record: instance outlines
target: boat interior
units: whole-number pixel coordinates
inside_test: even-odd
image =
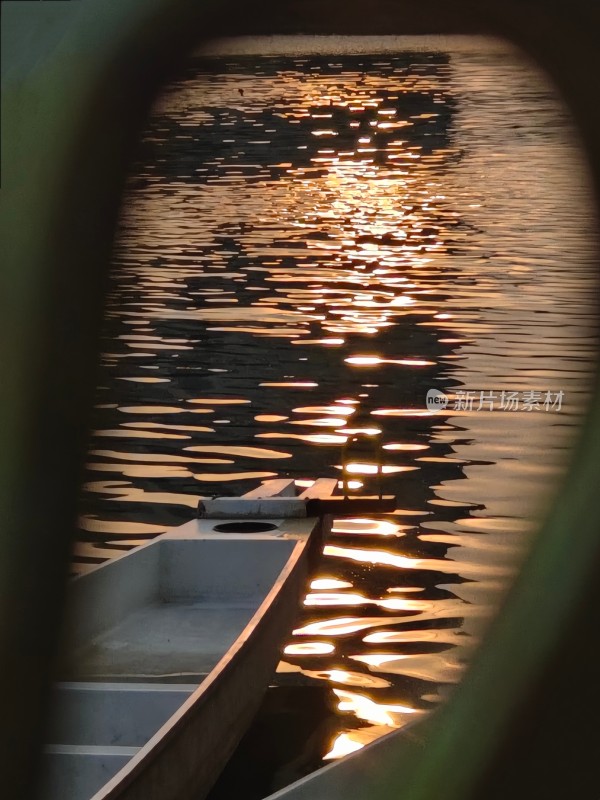
[[[194,520],[166,535],[121,556],[72,581],[68,606],[70,610],[63,650],[67,655],[58,673],[68,679],[56,685],[54,693],[54,712],[46,739],[44,800],[89,800],[177,713],[208,676],[225,668],[221,662],[233,659],[251,634],[262,605],[283,580],[286,567],[300,538],[306,538],[306,521],[280,519],[253,524],[255,532],[245,533],[245,521]],[[214,530],[227,523],[235,529],[227,534]]]

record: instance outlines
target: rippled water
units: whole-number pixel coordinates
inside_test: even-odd
[[[327,684],[341,716],[327,746],[330,758],[349,751],[430,709],[460,676],[465,658],[532,531],[546,491],[551,491],[581,420],[597,347],[593,322],[595,291],[589,190],[567,114],[542,76],[509,47],[485,40],[415,38],[402,40],[270,39],[270,57],[240,53],[239,42],[227,54],[191,58],[182,76],[166,88],[148,123],[127,191],[107,307],[102,374],[76,562],[77,570],[191,517],[199,496],[223,492],[243,493],[269,477],[290,476],[301,482],[340,474],[340,450],[351,430],[382,431],[385,492],[397,494],[399,511],[381,518],[337,520],[305,604],[302,620],[282,656],[279,681]],[[374,491],[373,459],[360,450],[353,459],[354,487]],[[424,398],[431,387],[447,391],[451,402],[444,412],[428,413]],[[521,392],[519,410],[500,409],[501,392]],[[457,391],[474,391],[473,409],[455,409]],[[522,392],[540,391],[539,407],[524,411]],[[547,392],[563,392],[560,410],[542,405]],[[496,392],[493,410],[479,400],[481,390]]]

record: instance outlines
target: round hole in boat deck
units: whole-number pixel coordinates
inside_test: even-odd
[[[275,530],[279,527],[273,523],[254,521],[236,521],[219,524],[214,526],[214,531],[229,533],[257,533]]]

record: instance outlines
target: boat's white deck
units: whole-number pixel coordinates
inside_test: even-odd
[[[201,675],[210,672],[235,641],[251,618],[257,605],[249,603],[231,605],[199,602],[155,602],[129,614],[122,622],[95,638],[91,644],[79,650],[74,668],[79,679],[107,678],[114,679],[143,679],[147,677],[176,677],[182,675]]]
[[[107,748],[121,747],[136,748],[143,746],[168,719],[187,699],[197,687],[192,684],[98,682],[64,682],[55,687],[53,701],[58,712],[52,715],[47,740],[52,742],[56,753],[56,747],[62,748],[63,754],[69,754],[68,748],[88,749],[96,747]]]
[[[69,680],[139,680],[164,678],[167,682],[181,676],[201,676],[210,672],[241,634],[277,580],[296,543],[294,539],[246,537],[240,538],[170,538],[154,542],[102,567],[73,583],[71,633],[68,661],[61,674]]]
[[[55,686],[54,700],[55,708],[61,712],[52,715],[49,736],[50,746],[46,748],[42,798],[46,800],[88,800],[123,767],[189,697],[196,687],[192,685],[157,683],[108,683],[95,681],[64,683]]]

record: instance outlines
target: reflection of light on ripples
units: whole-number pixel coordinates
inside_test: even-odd
[[[184,448],[186,451],[199,452],[216,452],[225,455],[234,455],[246,458],[261,459],[285,459],[290,457],[290,454],[285,452],[247,446],[237,446],[221,444],[214,444],[210,445],[200,445],[188,446]]]
[[[308,434],[274,433],[268,433],[256,434],[255,438],[274,439],[295,439],[314,444],[331,445],[339,445],[343,444],[347,441],[347,437],[333,434]]]
[[[340,593],[329,592],[327,593],[310,593],[306,595],[304,602],[305,606],[329,606],[327,605],[344,606],[361,605],[368,604],[372,601],[360,594]]]
[[[425,417],[434,415],[438,412],[421,409],[409,408],[400,409],[400,408],[390,408],[386,409],[380,409],[372,411],[371,414],[375,416],[388,416],[392,417],[396,416],[401,417],[405,416],[410,417],[412,416],[417,417]]]
[[[230,481],[238,481],[256,479],[263,479],[275,477],[277,473],[271,472],[259,472],[245,471],[247,472],[229,473],[208,473],[194,474],[193,478],[199,481],[212,482],[216,483]]]
[[[157,462],[162,463],[221,463],[226,464],[234,462],[229,460],[219,459],[198,459],[184,456],[168,454],[134,453],[109,450],[92,450],[89,454],[113,460],[116,459],[123,460]],[[213,451],[216,448],[208,448]]]
[[[405,569],[431,570],[437,572],[449,574],[458,573],[464,577],[477,575],[481,580],[485,576],[507,576],[513,573],[513,569],[505,564],[471,563],[467,561],[453,561],[437,559],[412,558],[385,551],[371,550],[365,550],[354,548],[344,548],[332,545],[325,545],[324,554],[328,556],[347,559],[367,564],[387,566]]]
[[[420,468],[413,466],[402,466],[382,465],[381,468],[377,464],[353,462],[350,462],[345,465],[345,469],[349,474],[376,475],[380,469],[383,474],[390,474],[413,471]],[[337,469],[342,469],[342,465],[335,465]]]
[[[411,444],[393,443],[389,443],[382,446],[384,450],[397,451],[416,451],[420,450],[429,449],[429,445],[421,444]]]
[[[345,362],[355,366],[376,366],[382,364],[394,364],[408,366],[432,366],[436,363],[434,362],[422,359],[385,359],[374,356],[352,356],[344,359]]]
[[[336,432],[341,433],[352,435],[362,434],[372,436],[378,435],[382,433],[382,431],[380,428],[372,427],[347,427],[336,429]]]
[[[328,760],[337,759],[356,751],[390,732],[391,727],[386,725],[376,725],[374,726],[362,727],[358,729],[341,733],[335,739],[330,750],[324,758],[324,760]]]
[[[122,423],[122,428],[133,429],[147,429],[145,428],[178,431],[201,432],[215,432],[213,428],[202,426],[193,426],[173,424],[172,425],[147,421],[144,422],[128,422]]]
[[[412,708],[406,705],[377,703],[368,697],[344,690],[334,689],[334,693],[338,696],[340,701],[338,706],[340,711],[352,711],[358,718],[377,725],[386,725],[393,728],[399,727],[403,716],[419,713],[417,709]]]
[[[354,409],[345,405],[331,405],[329,406],[310,406],[294,408],[293,410],[295,413],[316,414],[329,414],[333,415],[337,414],[350,415],[354,414]]]
[[[435,607],[435,601],[412,600],[396,597],[384,599],[371,599],[357,593],[326,592],[322,593],[310,593],[306,595],[304,602],[305,606],[337,606],[342,607],[347,606],[374,605],[381,608],[400,611],[417,612],[428,611]]]
[[[301,488],[309,488],[315,484],[315,479],[296,479],[294,482],[296,487]]]
[[[330,578],[321,578],[312,580],[309,587],[313,590],[331,590],[336,589],[351,588],[352,584],[346,581]]]
[[[87,462],[86,469],[93,471],[116,473],[120,474],[126,477],[137,478],[191,478],[193,473],[182,467],[166,465],[131,465],[127,464],[121,465],[114,463],[109,463]],[[211,463],[233,463],[229,462],[211,460]]]
[[[424,563],[424,559],[415,559],[384,551],[368,550],[361,550],[353,548],[342,548],[337,546],[329,545],[324,548],[324,555],[346,558],[365,563],[378,564],[392,566],[400,568],[421,568]]]
[[[338,481],[337,486],[340,490],[344,491],[345,486],[347,489],[354,490],[362,488],[364,485],[361,481],[357,480],[348,480],[346,481]]]
[[[196,398],[194,399],[188,399],[185,401],[192,404],[211,405],[232,405],[249,404],[251,401],[247,399],[237,398],[221,398],[217,399],[213,398]]]
[[[314,382],[264,382],[259,384],[260,387],[285,388],[309,388],[316,387],[319,385]]]
[[[453,683],[458,681],[464,671],[465,663],[458,660],[456,656],[451,656],[444,653],[412,655],[384,654],[353,655],[349,658],[364,663],[380,672],[404,675],[422,680],[444,683]]]
[[[450,629],[423,629],[419,630],[397,631],[380,631],[367,635],[362,640],[367,643],[383,644],[415,642],[428,642],[445,643],[459,645],[464,638],[466,633],[458,633]]]
[[[125,482],[113,481],[94,481],[86,484],[84,488],[88,491],[108,495],[112,495],[114,500],[118,502],[127,502],[150,503],[164,505],[182,505],[196,510],[198,503],[198,497],[193,495],[165,492],[149,492]]]
[[[302,642],[297,644],[290,644],[284,648],[284,654],[288,655],[303,656],[316,656],[334,653],[335,649],[334,645],[326,642]]]
[[[358,632],[374,627],[387,625],[395,620],[389,618],[349,617],[344,617],[327,620],[323,620],[305,625],[293,631],[293,635],[299,635],[304,636],[308,635],[341,636]],[[397,618],[395,621],[404,621],[404,618]]]
[[[342,345],[346,342],[343,338],[339,338],[329,337],[330,338],[314,339],[308,339],[294,340],[292,344],[299,345],[305,345],[309,344],[331,346],[338,346]]]
[[[391,684],[389,680],[369,674],[361,672],[355,672],[342,669],[318,670],[312,670],[301,668],[298,670],[305,676],[317,680],[369,689],[380,689],[389,687]]]
[[[335,520],[332,527],[332,533],[359,535],[403,536],[401,530],[408,527],[389,521],[364,518],[344,518]]]
[[[344,756],[357,751],[363,748],[364,744],[355,741],[346,733],[341,733],[335,740],[330,750],[323,758],[323,760],[332,760],[341,758]]]
[[[112,429],[100,430],[93,431],[93,436],[107,437],[112,438],[136,438],[159,439],[173,439],[184,440],[192,438],[188,435],[178,434],[168,434],[163,432],[140,430]],[[208,431],[213,429],[204,429]]]
[[[119,376],[118,379],[121,380],[136,383],[145,383],[149,384],[158,383],[168,383],[171,381],[166,378],[144,377],[123,377]]]
[[[199,414],[210,413],[210,410],[204,409],[185,409],[180,407],[166,406],[127,406],[125,407],[119,407],[119,411],[126,413],[146,415],[163,414],[169,414],[190,413]]]
[[[292,420],[289,424],[323,427],[335,427],[343,425],[346,419],[331,417],[312,419]]]

